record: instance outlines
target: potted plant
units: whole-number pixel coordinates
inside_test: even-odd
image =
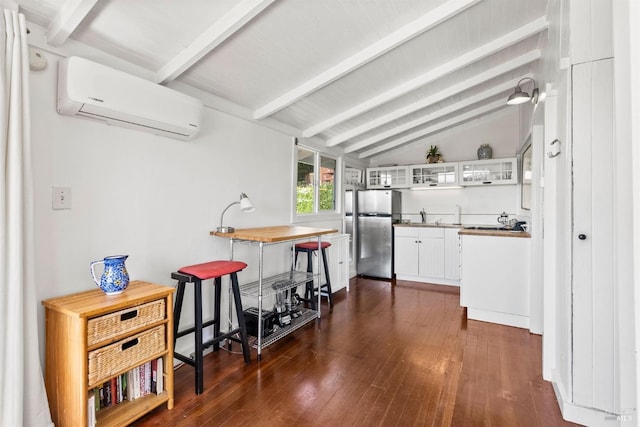
[[[437,145],[431,145],[429,149],[426,154],[426,157],[427,163],[437,163],[442,161],[441,158],[441,154]]]

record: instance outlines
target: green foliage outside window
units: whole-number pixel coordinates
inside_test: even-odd
[[[297,213],[302,214],[309,213],[313,213],[313,197],[314,193],[312,185],[297,185]],[[333,183],[325,183],[320,185],[320,204],[319,211],[331,211],[335,209],[334,202],[334,190]]]

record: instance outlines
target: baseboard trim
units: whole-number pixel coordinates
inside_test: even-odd
[[[608,413],[597,409],[580,406],[573,403],[564,395],[562,387],[553,380],[552,384],[563,418],[568,421],[592,427],[604,427],[629,426],[634,425],[635,419],[626,419],[626,417],[631,417],[631,415],[620,415]]]
[[[404,280],[425,283],[440,285],[455,286],[460,287],[460,281],[458,280],[448,279],[435,277],[412,275],[400,274],[396,274],[396,280]]]
[[[467,318],[469,319],[482,321],[527,329],[529,329],[529,317],[518,315],[477,309],[471,307],[467,307]]]

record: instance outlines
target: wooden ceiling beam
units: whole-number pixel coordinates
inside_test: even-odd
[[[244,0],[209,27],[193,41],[191,45],[182,51],[162,67],[156,74],[156,82],[161,83],[165,83],[175,79],[249,22],[274,2],[276,0]]]
[[[514,89],[519,81],[525,77],[532,77],[530,73],[500,84],[480,93],[468,97],[463,100],[424,116],[398,126],[351,145],[345,149],[345,154],[362,149],[424,124],[459,111],[476,103],[484,101],[502,93]],[[504,101],[506,104],[506,96]]]
[[[359,158],[366,158],[374,155],[397,147],[417,139],[445,129],[462,123],[468,120],[482,116],[499,109],[509,107],[505,100],[498,100],[478,108],[439,123],[408,135],[396,140],[386,143],[363,152],[359,154]]]
[[[262,119],[271,115],[292,104],[310,94],[363,66],[371,61],[443,22],[460,13],[481,0],[450,0],[405,26],[397,30],[348,58],[344,60],[264,105],[256,109],[253,115],[254,119]]]
[[[464,81],[448,87],[441,91],[419,101],[410,104],[340,134],[327,140],[326,146],[334,146],[349,140],[357,136],[427,107],[435,104],[455,95],[463,92],[475,86],[527,64],[540,59],[541,55],[541,50],[534,50],[513,59]]]
[[[453,60],[437,67],[420,76],[403,83],[395,87],[315,125],[303,130],[303,136],[308,137],[313,136],[335,125],[346,121],[400,97],[425,85],[504,49],[547,29],[548,23],[545,17],[541,17],[480,47],[460,56]]]
[[[62,45],[85,18],[99,0],[67,0],[60,8],[58,13],[53,19],[47,30],[47,44],[58,47]]]

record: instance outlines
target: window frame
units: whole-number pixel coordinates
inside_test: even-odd
[[[299,143],[296,138],[293,148],[292,187],[292,223],[297,223],[321,220],[332,220],[340,218],[342,210],[342,175],[343,161],[341,157],[326,152],[311,146]],[[298,153],[299,149],[303,149],[313,153],[314,162],[313,185],[313,211],[310,213],[297,213],[297,190],[298,168],[299,160]],[[336,162],[333,181],[334,185],[334,210],[319,211],[320,194],[319,190],[320,186],[320,177],[321,157],[332,159]]]

